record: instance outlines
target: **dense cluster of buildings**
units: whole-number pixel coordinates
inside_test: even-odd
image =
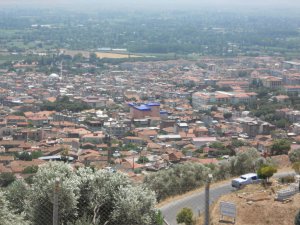
[[[72,74],[67,70],[62,70],[60,75],[29,72],[19,63],[15,72],[1,70],[0,91],[0,172],[11,172],[22,175],[22,171],[29,166],[42,164],[50,160],[69,160],[75,166],[91,165],[101,169],[110,166],[133,177],[139,177],[132,172],[143,171],[156,171],[173,163],[191,161],[206,164],[219,162],[216,158],[210,158],[210,152],[214,151],[209,144],[216,142],[228,143],[234,139],[239,139],[262,152],[269,151],[272,143],[272,133],[278,129],[275,125],[256,117],[241,106],[257,102],[258,95],[250,88],[255,84],[260,84],[265,88],[278,90],[283,93],[273,97],[280,101],[286,101],[291,93],[298,95],[300,88],[300,76],[297,64],[270,57],[246,58],[234,59],[202,59],[201,63],[182,60],[159,62],[129,62],[118,65],[110,65],[100,74]],[[44,102],[55,102],[60,96],[67,96],[71,102],[88,105],[90,109],[79,112],[73,112],[62,109],[49,111],[40,109]],[[289,131],[296,139],[300,133],[300,113],[292,109],[278,109],[277,113],[293,123]],[[21,160],[20,155],[25,153],[32,155],[40,155],[31,161]],[[141,155],[148,159],[146,163],[140,161]]]

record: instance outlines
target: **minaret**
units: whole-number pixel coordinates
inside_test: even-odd
[[[62,80],[63,77],[63,62],[61,61],[60,72],[60,76]]]

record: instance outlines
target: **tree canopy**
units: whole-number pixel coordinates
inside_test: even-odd
[[[143,185],[133,185],[129,179],[124,175],[120,173],[112,173],[102,170],[95,171],[90,168],[80,168],[76,171],[68,164],[60,162],[50,162],[40,167],[36,174],[34,175],[30,187],[21,180],[14,182],[6,191],[7,198],[9,201],[8,205],[16,212],[25,214],[27,219],[33,224],[41,224],[42,220],[44,225],[52,224],[53,199],[54,185],[57,178],[59,178],[59,192],[58,197],[60,222],[64,224],[73,224],[80,223],[85,220],[92,222],[97,225],[110,224],[153,225],[158,225],[158,212],[155,207],[156,203],[155,194]]]
[[[274,155],[288,154],[289,151],[291,147],[291,142],[289,140],[285,139],[278,139],[277,141],[276,139],[271,147],[271,154]]]

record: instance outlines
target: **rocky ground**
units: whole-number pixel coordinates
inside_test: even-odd
[[[289,185],[283,185],[279,183],[275,180],[273,180],[272,184],[266,188],[259,184],[255,185],[250,185],[241,190],[232,193],[227,195],[222,196],[211,208],[211,225],[216,225],[233,224],[231,217],[220,220],[220,216],[219,207],[221,201],[231,202],[237,204],[237,212],[236,225],[294,225],[294,220],[295,216],[300,208],[300,195],[299,193],[295,195],[285,202],[275,201],[275,195],[278,190],[287,188]],[[198,224],[202,224],[203,218],[198,219]]]

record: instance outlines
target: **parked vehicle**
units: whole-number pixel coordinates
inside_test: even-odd
[[[256,173],[248,173],[243,175],[238,178],[232,180],[232,187],[236,188],[240,188],[248,184],[257,183],[261,181]]]
[[[109,172],[111,173],[115,173],[117,171],[111,167],[105,167],[104,169]]]

